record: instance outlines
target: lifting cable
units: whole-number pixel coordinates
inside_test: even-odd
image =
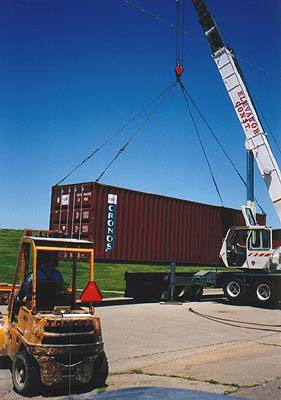
[[[151,17],[175,30],[177,29],[177,26],[154,13],[151,12],[137,5],[131,1],[129,0],[122,0],[125,4],[138,11],[139,11],[144,14]],[[279,80],[281,80],[281,76],[278,75],[270,72],[246,60],[237,57],[238,60],[246,64],[252,68],[257,70],[272,78]],[[187,35],[200,42],[206,46],[210,47],[210,44],[209,44],[203,39],[185,30],[183,30],[183,35]]]
[[[182,25],[183,26],[179,27],[179,16],[180,12],[179,7],[179,0],[176,0],[176,25],[169,22],[155,14],[135,4],[131,1],[127,0],[123,0],[124,3],[137,10],[172,28],[172,29],[176,30],[176,68],[175,70],[178,81],[183,73],[183,52],[184,36],[187,35],[209,47],[213,47],[197,36],[194,35],[184,29],[184,11],[185,5],[183,2],[182,13]],[[219,146],[231,164],[237,174],[245,186],[247,187],[247,183],[240,173],[228,154],[225,150],[217,137],[191,97],[187,92],[184,86],[180,82],[181,88],[184,93],[189,97],[200,116],[214,137]],[[239,60],[258,70],[271,77],[276,79],[281,80],[281,77],[271,73],[240,58],[235,57]],[[263,117],[269,128],[269,131],[278,149],[281,154],[281,149],[272,132],[263,114],[261,113]],[[256,202],[262,213],[266,213],[265,212],[259,202],[254,198]],[[180,32],[182,36],[181,40],[182,44],[181,53],[179,52],[180,46]],[[222,197],[219,195],[220,199]],[[186,100],[188,105],[187,98]]]
[[[183,84],[180,79],[178,79],[178,83],[179,83],[185,100],[189,113],[190,116],[197,134],[198,138],[203,154],[208,166],[213,182],[220,200],[222,205],[223,208],[224,206],[223,201],[217,184],[213,171],[206,152],[204,145],[193,115],[190,108],[187,95],[186,94],[186,90]]]
[[[213,130],[207,120],[202,113],[194,100],[188,92],[184,85],[182,83],[182,89],[185,93],[189,100],[190,100],[197,111],[200,117],[214,138],[220,148],[225,156],[228,160],[240,179],[245,186],[247,188],[247,184],[245,180],[234,163],[230,156],[225,149],[220,141],[218,137]],[[256,198],[255,197],[255,201],[262,213],[266,213],[265,212],[260,204]]]
[[[132,117],[122,126],[99,146],[95,149],[87,156],[77,165],[72,169],[59,181],[54,185],[56,186],[60,185],[63,182],[71,175],[90,159],[104,147],[116,137],[124,130],[134,121],[138,118],[147,110],[158,100],[162,98],[170,89],[174,87],[175,83],[174,81],[172,84],[171,84],[167,87],[157,96],[153,99],[139,112]]]
[[[176,0],[176,65],[183,65],[184,49],[184,34],[185,12],[185,0]]]
[[[264,324],[260,323],[256,323],[241,321],[229,319],[222,318],[206,314],[201,313],[189,307],[189,311],[194,314],[200,317],[219,323],[230,326],[252,330],[264,331],[268,332],[281,333],[281,329],[271,329],[274,328],[281,328],[281,325]]]
[[[175,71],[177,82],[180,86],[194,127],[197,134],[198,138],[203,154],[208,166],[212,179],[218,195],[221,202],[222,207],[224,207],[223,201],[215,178],[212,168],[205,149],[203,142],[194,118],[190,108],[185,88],[180,78],[184,70],[183,63],[183,58],[184,36],[184,30],[185,0],[176,0],[176,64]]]
[[[178,81],[175,81],[166,89],[164,94],[162,94],[162,98],[160,98],[158,103],[152,110],[140,125],[133,133],[129,138],[127,142],[120,148],[114,157],[108,164],[102,172],[98,177],[95,182],[99,182],[100,180],[107,171],[118,157],[122,154],[134,138],[141,130],[150,119],[155,112],[156,114],[156,112],[167,96],[176,85]]]

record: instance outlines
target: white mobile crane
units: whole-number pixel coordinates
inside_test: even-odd
[[[250,290],[255,296],[255,300],[261,303],[270,303],[280,298],[281,278],[281,251],[281,229],[274,229],[264,226],[257,225],[254,199],[253,170],[253,160],[255,159],[264,181],[278,216],[281,221],[281,173],[271,150],[267,137],[260,120],[237,60],[232,50],[225,45],[215,21],[208,9],[204,0],[191,0],[199,16],[199,21],[211,48],[213,58],[216,64],[246,136],[246,147],[248,160],[247,183],[247,205],[242,207],[246,227],[233,227],[228,230],[221,249],[220,255],[227,268],[239,268],[242,272],[224,274],[217,280],[222,284],[226,296],[233,301],[237,301],[248,295]]]

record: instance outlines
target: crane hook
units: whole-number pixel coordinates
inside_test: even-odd
[[[184,70],[184,67],[179,63],[178,63],[175,68],[175,72],[177,80],[179,80]]]

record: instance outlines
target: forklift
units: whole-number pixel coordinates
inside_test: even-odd
[[[70,387],[84,387],[85,389],[104,386],[108,375],[108,363],[102,338],[100,318],[95,315],[94,303],[102,300],[101,294],[94,280],[94,254],[93,243],[87,240],[67,239],[59,237],[51,231],[39,231],[25,230],[21,242],[6,314],[0,314],[0,357],[10,358],[14,390],[21,395],[29,395],[36,394],[43,385],[50,387],[66,387],[70,392]],[[78,298],[77,279],[79,272],[87,276],[87,283]],[[49,263],[49,270],[56,272],[42,277],[42,258]],[[52,278],[61,276],[61,269],[70,278],[71,282],[68,288],[61,280]]]

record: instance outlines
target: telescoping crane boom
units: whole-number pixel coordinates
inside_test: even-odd
[[[199,16],[199,21],[210,45],[213,57],[234,107],[235,110],[246,136],[246,149],[254,156],[280,221],[281,221],[281,175],[280,170],[271,149],[261,122],[258,115],[241,70],[233,50],[226,46],[213,17],[209,11],[204,0],[192,0],[195,8]],[[248,205],[253,208],[253,203]]]

